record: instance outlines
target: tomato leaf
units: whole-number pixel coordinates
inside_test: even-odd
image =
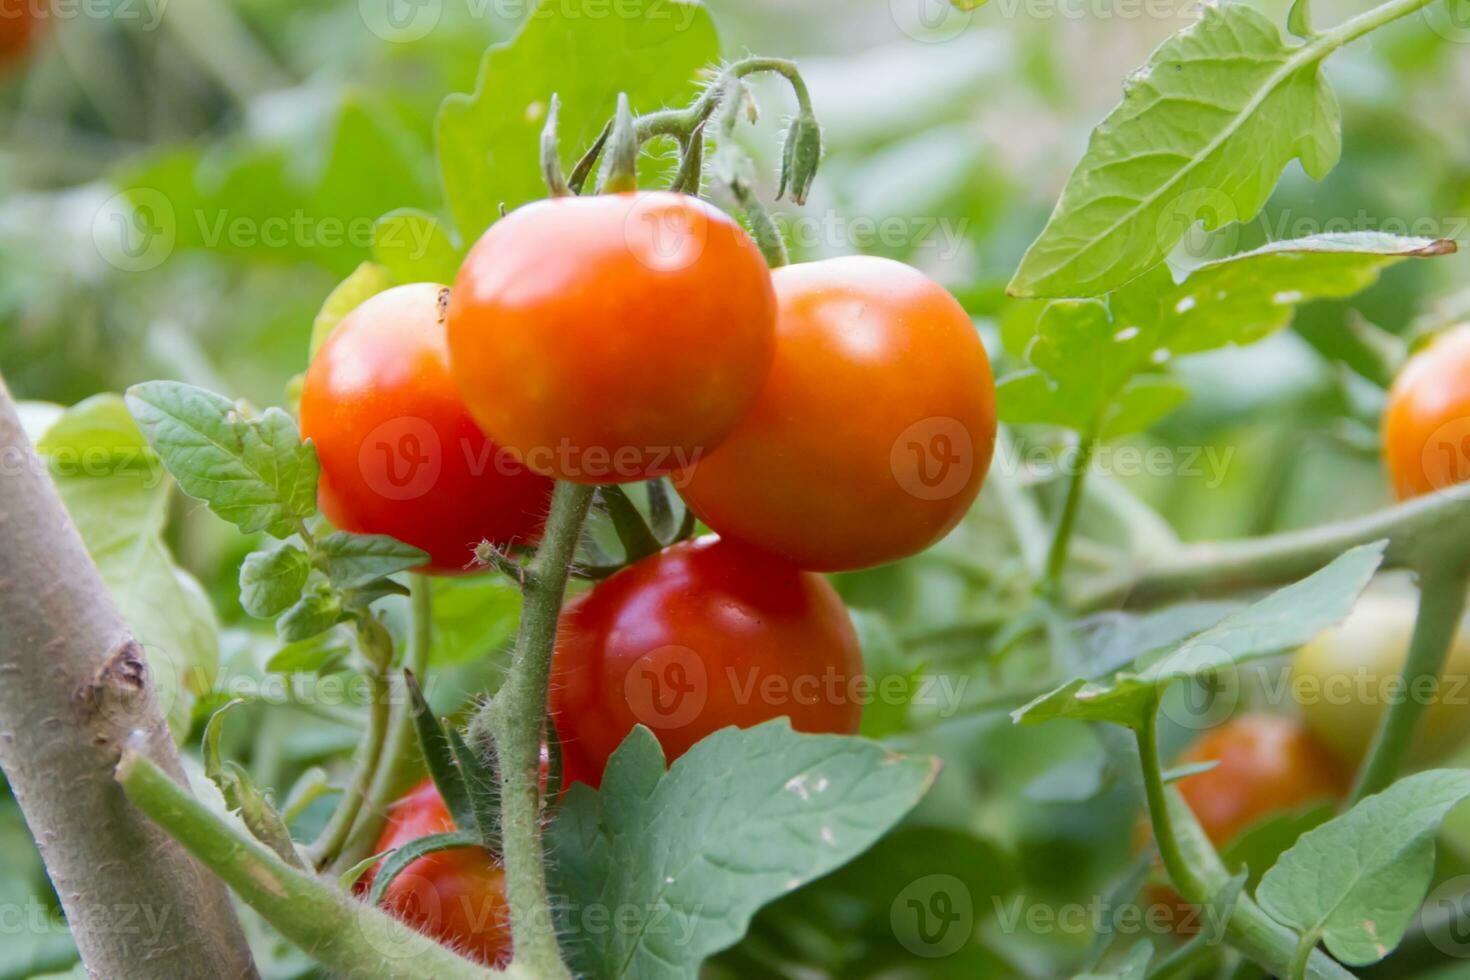
[[[1076,679],[1040,697],[1012,713],[1017,722],[1035,723],[1059,717],[1108,722],[1139,729],[1162,689],[1175,680],[1210,674],[1301,646],[1323,630],[1343,620],[1381,562],[1386,541],[1353,548],[1311,576],[1282,589],[1160,653],[1141,657],[1130,668],[1097,680]]]
[[[1319,68],[1327,48],[1289,47],[1271,19],[1244,3],[1202,4],[1200,20],[1162,43],[1145,66],[1125,83],[1123,102],[1095,129],[1084,156],[1073,173],[1045,229],[1024,258],[1008,289],[1016,296],[1096,296],[1118,288],[1158,264],[1198,219],[1210,229],[1255,217],[1290,160],[1299,159],[1310,177],[1321,180],[1337,162],[1341,149],[1339,106]]]
[[[127,392],[127,406],[151,445],[185,493],[205,502],[216,514],[248,533],[265,531],[281,539],[293,534],[301,521],[315,514],[319,466],[314,448],[302,442],[294,419],[281,409],[269,408],[260,417],[248,417],[242,408],[222,396],[180,382],[156,381],[133,386]]]
[[[462,775],[469,803],[473,812],[473,826],[477,828],[480,843],[494,855],[500,853],[501,803],[499,778],[490,761],[473,750],[455,728],[449,727],[446,732],[450,747],[459,770]]]
[[[427,855],[448,850],[454,850],[481,846],[476,833],[460,830],[430,835],[415,839],[395,850],[384,859],[374,875],[368,901],[372,906],[381,904],[389,886],[410,864]]]
[[[718,60],[719,50],[713,23],[701,4],[655,0],[628,0],[620,6],[618,16],[608,17],[602,0],[568,0],[536,9],[511,41],[488,49],[482,62],[474,94],[453,94],[442,103],[436,125],[437,147],[442,182],[456,226],[467,246],[498,218],[500,206],[510,209],[546,196],[538,160],[539,139],[552,93],[559,94],[561,103],[558,121],[564,168],[590,145],[614,110],[619,92],[626,92],[635,113],[689,102],[697,92],[701,71]]]
[[[504,576],[481,575],[461,578],[436,577],[431,581],[434,630],[430,659],[434,665],[458,664],[487,657],[504,644],[514,633],[519,621],[521,594],[518,585]]]
[[[212,689],[220,657],[219,628],[216,616],[199,582],[176,564],[163,539],[172,484],[119,395],[96,395],[51,418],[36,438],[38,452],[44,457],[59,493],[123,618],[143,647],[162,706],[174,731],[181,734],[188,729],[196,697]]]
[[[327,589],[306,595],[293,605],[276,621],[277,636],[285,643],[293,644],[310,639],[328,630],[342,620],[345,614],[340,596]]]
[[[385,576],[417,567],[429,561],[429,555],[417,548],[385,535],[367,535],[335,532],[319,540],[314,553],[319,566],[335,587],[342,589],[362,588]]]
[[[269,658],[264,668],[267,672],[284,674],[309,673],[325,674],[334,671],[351,655],[352,648],[337,631],[328,631],[300,641],[286,644]]]
[[[1470,794],[1470,771],[1441,769],[1425,772],[1402,779],[1383,792],[1364,799],[1347,812],[1304,834],[1265,875],[1257,892],[1257,901],[1273,918],[1301,932],[1319,932],[1328,950],[1343,963],[1358,966],[1377,962],[1398,945],[1408,924],[1418,911],[1434,871],[1434,836],[1447,813]]]
[[[421,749],[429,772],[457,828],[463,831],[470,831],[478,828],[465,780],[455,760],[454,751],[445,728],[430,707],[414,674],[406,670],[403,675],[413,710],[413,720]]]
[[[748,729],[725,728],[699,742],[665,771],[661,746],[645,727],[636,727],[610,759],[598,793],[583,784],[572,785],[548,830],[554,891],[565,897],[563,935],[578,937],[569,950],[576,972],[603,977],[695,977],[704,958],[737,942],[757,908],[842,865],[866,849],[915,805],[935,777],[936,763],[931,759],[896,756],[871,741],[850,737],[798,734],[783,717]],[[639,918],[627,928],[576,928],[578,910],[610,909]]]
[[[238,814],[246,827],[256,839],[265,844],[284,860],[298,868],[304,867],[284,821],[268,797],[257,789],[248,773],[237,764],[222,761],[219,744],[224,716],[228,711],[244,702],[237,699],[228,702],[212,713],[206,725],[202,742],[202,753],[206,775],[216,784],[229,810]]]
[[[239,578],[241,602],[246,612],[258,618],[273,618],[292,606],[299,600],[311,571],[311,561],[304,551],[290,543],[282,543],[270,549],[251,553],[242,563]]]
[[[464,248],[438,218],[425,212],[412,209],[399,209],[386,214],[374,225],[372,246],[374,258],[391,273],[393,279],[400,284],[427,282],[451,285],[456,277]]]
[[[1142,940],[1133,946],[1116,970],[1105,974],[1093,973],[1078,974],[1073,980],[1145,980],[1154,951],[1152,943],[1147,940]]]

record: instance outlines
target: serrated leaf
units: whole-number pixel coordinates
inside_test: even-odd
[[[329,294],[313,321],[309,345],[309,357],[313,357],[340,321],[369,298],[391,287],[395,281],[386,268],[371,262],[363,262]]]
[[[497,218],[502,203],[508,210],[546,196],[538,162],[540,133],[552,93],[560,94],[559,130],[564,168],[590,145],[613,112],[619,92],[625,92],[635,113],[688,103],[697,92],[702,71],[719,59],[719,48],[711,18],[700,4],[657,0],[629,0],[610,18],[600,0],[568,0],[539,8],[511,41],[487,50],[473,94],[451,96],[442,104],[435,128],[441,179],[457,229],[468,246]]]
[[[1244,869],[1248,874],[1248,885],[1253,891],[1267,870],[1306,832],[1330,820],[1335,815],[1336,807],[1331,804],[1320,804],[1300,809],[1277,813],[1248,828],[1221,851],[1221,858],[1228,867]]]
[[[57,414],[53,412],[35,439],[59,493],[122,616],[143,647],[162,706],[174,731],[180,736],[188,730],[196,697],[212,689],[219,662],[219,625],[214,611],[199,582],[176,564],[163,538],[172,484],[119,395],[97,395]]]
[[[1239,2],[1202,5],[1199,21],[1165,41],[1125,85],[1123,102],[1096,128],[1045,229],[1024,258],[1008,289],[1017,296],[1094,296],[1116,289],[1158,264],[1198,220],[1211,230],[1233,221],[1248,221],[1258,213],[1289,161],[1299,159],[1309,176],[1320,180],[1336,163],[1341,151],[1340,109],[1320,69],[1327,47],[1289,47],[1270,18]]]
[[[1301,646],[1323,630],[1343,620],[1381,562],[1386,541],[1350,549],[1321,570],[1270,595],[1161,654],[1140,659],[1132,668],[1098,680],[1074,679],[1011,713],[1017,722],[1035,723],[1059,717],[1111,722],[1138,730],[1162,689],[1175,680],[1211,674]]]
[[[344,532],[335,532],[318,541],[315,554],[319,566],[335,587],[342,589],[362,588],[382,577],[418,567],[429,561],[429,555],[421,550],[385,535],[363,535]]]
[[[329,592],[319,592],[304,596],[277,620],[277,634],[283,642],[293,644],[313,638],[330,629],[342,619],[344,610],[339,597]]]
[[[292,606],[299,600],[311,571],[311,561],[304,551],[290,543],[282,543],[273,548],[248,555],[242,563],[239,578],[241,603],[246,612],[258,618],[273,618]]]
[[[373,254],[376,261],[386,268],[397,283],[425,282],[451,284],[456,276],[462,255],[462,246],[436,217],[425,212],[412,209],[399,209],[386,214],[378,220],[373,229]]]
[[[315,514],[319,467],[314,448],[301,442],[295,421],[286,413],[273,407],[258,417],[247,417],[236,404],[219,395],[179,382],[157,381],[133,386],[127,393],[127,405],[151,445],[184,492],[207,503],[214,512],[246,533],[265,531],[280,539],[290,536],[302,520]]]
[[[1433,874],[1435,833],[1450,809],[1470,795],[1470,771],[1440,769],[1413,775],[1358,803],[1349,811],[1304,834],[1265,875],[1257,892],[1257,901],[1273,918],[1300,931],[1320,933],[1328,950],[1342,962],[1357,966],[1377,962],[1399,944],[1405,929],[1419,909]]]
[[[784,717],[747,729],[724,728],[696,744],[665,772],[662,750],[651,732],[639,725],[611,757],[598,793],[581,783],[569,788],[548,830],[554,892],[564,897],[568,920],[580,909],[626,909],[640,919],[629,928],[593,930],[565,920],[563,933],[579,940],[569,950],[576,972],[603,977],[695,977],[704,958],[739,941],[758,907],[841,865],[869,847],[916,803],[934,778],[933,760],[896,756],[874,743],[859,738],[798,734]]]
[[[385,858],[374,874],[368,901],[372,905],[379,905],[391,884],[410,864],[429,854],[480,846],[479,836],[469,831],[457,830],[417,838],[398,848]]]
[[[365,609],[377,600],[390,596],[409,596],[412,592],[407,586],[393,579],[385,577],[373,580],[355,588],[343,591],[343,602],[347,609],[354,610]]]

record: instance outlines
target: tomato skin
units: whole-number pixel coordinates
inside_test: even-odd
[[[488,853],[475,847],[433,853],[413,861],[388,886],[381,904],[383,908],[418,931],[485,964],[501,967],[511,959],[512,943],[504,870]],[[457,829],[432,779],[426,779],[389,808],[386,825],[376,845],[375,853],[398,848],[420,837]],[[376,867],[357,884],[358,893],[367,893]]]
[[[1347,796],[1351,775],[1339,760],[1307,727],[1294,719],[1268,714],[1247,714],[1234,719],[1196,739],[1178,758],[1176,766],[1219,761],[1214,769],[1182,779],[1176,785],[1212,843],[1224,846],[1262,819],[1278,812],[1295,810],[1314,802],[1335,801]]]
[[[774,355],[775,303],[768,269],[755,244],[729,216],[698,199],[664,191],[550,199],[524,206],[493,225],[472,248],[456,278],[449,309],[449,338],[454,375],[472,412],[484,429],[536,472],[582,483],[622,483],[669,473],[708,452],[729,433],[756,398]]]
[[[1296,654],[1292,666],[1292,693],[1308,726],[1346,762],[1355,764],[1366,755],[1387,705],[1405,697],[1426,697],[1404,687],[1400,678],[1418,610],[1412,594],[1372,588],[1358,602],[1349,616],[1338,626],[1320,635]],[[1426,763],[1443,757],[1461,745],[1470,733],[1470,712],[1465,703],[1470,694],[1470,625],[1462,622],[1446,660],[1440,685],[1420,719],[1410,754],[1416,762]]]
[[[821,576],[799,570],[742,544],[708,537],[677,544],[620,571],[570,603],[563,612],[552,669],[551,711],[563,751],[566,783],[581,781],[597,787],[608,758],[637,723],[654,731],[670,763],[709,733],[730,725],[746,727],[787,714],[796,730],[811,733],[857,733],[861,717],[862,654],[847,611],[832,586]]]
[[[301,432],[314,443],[321,462],[319,507],[337,527],[353,532],[386,534],[427,551],[432,557],[427,572],[463,572],[482,538],[503,545],[536,539],[547,512],[551,483],[502,455],[475,425],[450,377],[441,305],[445,287],[426,283],[395,287],[369,299],[344,318],[315,355],[306,376],[301,403]]]
[[[715,532],[748,542],[809,570],[838,571],[883,564],[924,550],[952,530],[974,502],[990,464],[996,429],[994,382],[988,358],[968,315],[947,291],[917,270],[885,258],[849,257],[778,268],[773,275],[779,306],[776,359],[760,399],[733,434],[685,475],[680,494]]]
[[[50,7],[42,5],[44,0],[0,0],[0,68],[22,58],[33,45],[45,23]]]
[[[1385,462],[1399,500],[1437,491],[1470,478],[1470,380],[1470,323],[1443,333],[1409,360],[1391,386],[1382,422],[1382,437]]]

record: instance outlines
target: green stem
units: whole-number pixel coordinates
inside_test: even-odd
[[[1372,745],[1360,769],[1351,799],[1352,803],[1385,789],[1395,778],[1408,754],[1415,732],[1430,699],[1422,695],[1437,684],[1448,652],[1453,643],[1465,610],[1467,583],[1465,573],[1454,565],[1432,561],[1422,572],[1418,614],[1402,674],[1403,696],[1392,700],[1384,712]]]
[[[333,873],[340,874],[370,855],[381,830],[389,804],[405,791],[412,779],[422,771],[411,703],[403,686],[400,671],[394,671],[399,675],[396,684],[397,695],[392,702],[382,756],[366,796],[346,841],[332,864]],[[403,665],[417,677],[426,676],[433,635],[432,604],[432,582],[427,576],[415,574],[410,577],[410,632]]]
[[[1293,980],[1306,980],[1308,963],[1312,954],[1315,950],[1319,940],[1319,936],[1316,930],[1309,930],[1302,934],[1295,951],[1290,966],[1289,977]]]
[[[501,787],[503,855],[510,908],[515,961],[541,978],[567,978],[571,975],[562,958],[551,913],[545,872],[539,778],[540,749],[545,734],[549,678],[557,628],[569,572],[594,491],[592,486],[560,481],[556,486],[543,538],[527,574],[520,628],[510,669],[502,687],[474,724],[489,726],[494,735]]]
[[[1089,589],[1071,604],[1078,613],[1125,606],[1149,607],[1186,595],[1217,594],[1276,585],[1306,576],[1354,546],[1389,539],[1383,567],[1427,567],[1430,556],[1441,554],[1470,554],[1470,486],[1460,485],[1358,518],[1320,527],[1246,540],[1186,545],[1159,561],[1133,569]]]
[[[1094,433],[1087,433],[1082,436],[1062,511],[1055,530],[1048,555],[1043,578],[1038,587],[1039,594],[1054,598],[1060,594],[1061,581],[1066,565],[1070,541],[1083,495],[1087,476],[1098,441]]]
[[[1008,428],[1002,425],[997,428],[994,459],[988,481],[1006,518],[1006,523],[1015,539],[1027,572],[1033,580],[1039,581],[1045,572],[1048,543],[1042,515],[1031,493],[1018,479],[1014,462],[1018,457]]]
[[[1287,65],[1294,68],[1316,59],[1303,60],[1303,55],[1308,52],[1315,52],[1315,58],[1322,58],[1346,44],[1394,21],[1414,13],[1430,5],[1436,0],[1391,0],[1317,36],[1314,40],[1303,46]]]
[[[129,749],[124,754],[115,774],[129,800],[231,888],[279,932],[335,975],[403,980],[481,980],[501,976],[529,977],[514,966],[501,973],[463,958],[384,913],[359,902],[307,872],[293,868],[259,842],[242,835],[187,792],[148,759]]]
[[[1173,885],[1188,902],[1208,910],[1229,883],[1229,875],[1183,799],[1165,786],[1159,753],[1157,727],[1157,700],[1147,711],[1143,727],[1137,732],[1138,748],[1149,815],[1160,855]],[[1288,977],[1302,940],[1294,931],[1274,920],[1243,892],[1237,896],[1225,928],[1230,944],[1273,976]],[[1351,980],[1352,974],[1321,952],[1309,951],[1304,975],[1311,980]]]

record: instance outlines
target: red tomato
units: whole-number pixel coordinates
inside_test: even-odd
[[[370,298],[343,319],[314,357],[307,374],[301,401],[301,432],[314,443],[322,465],[319,506],[332,522],[346,531],[387,534],[427,551],[432,557],[429,571],[446,573],[464,570],[482,538],[502,545],[536,538],[546,513],[551,484],[500,452],[474,424],[450,376],[443,318],[446,287],[425,283],[396,287]]]
[[[418,931],[485,964],[502,966],[511,959],[512,943],[503,867],[479,847],[431,853],[412,862],[390,883],[384,895],[382,907]],[[421,837],[457,829],[432,779],[426,779],[390,808],[387,823],[376,846],[376,853],[395,849]],[[360,893],[370,889],[374,868],[358,885]]]
[[[833,571],[878,565],[919,552],[949,533],[974,502],[989,466],[996,432],[994,385],[988,357],[967,314],[950,294],[923,274],[898,262],[874,257],[851,257],[780,268],[773,275],[779,306],[775,364],[756,405],[719,449],[695,464],[680,492],[700,518],[721,535],[743,540],[811,570]]]
[[[726,436],[753,402],[768,371],[774,346],[775,303],[768,271],[757,247],[725,213],[695,198],[663,191],[548,200],[524,206],[492,226],[471,250],[458,275],[449,308],[449,340],[454,373],[472,413],[486,431],[537,472],[582,483],[618,483],[644,479],[688,465]]]
[[[620,571],[568,605],[563,614],[553,666],[551,706],[564,757],[566,782],[581,781],[597,787],[607,760],[637,723],[652,729],[671,762],[705,736],[728,725],[744,727],[785,715],[799,732],[857,733],[866,689],[861,652],[846,609],[830,584],[821,576],[799,570],[744,545],[709,537],[680,543]]]
[[[0,67],[18,59],[28,51],[43,25],[49,10],[46,0],[0,0]]]
[[[1382,424],[1385,461],[1398,497],[1404,499],[1442,489],[1470,478],[1470,323],[1443,334],[1408,361],[1391,388]]]

